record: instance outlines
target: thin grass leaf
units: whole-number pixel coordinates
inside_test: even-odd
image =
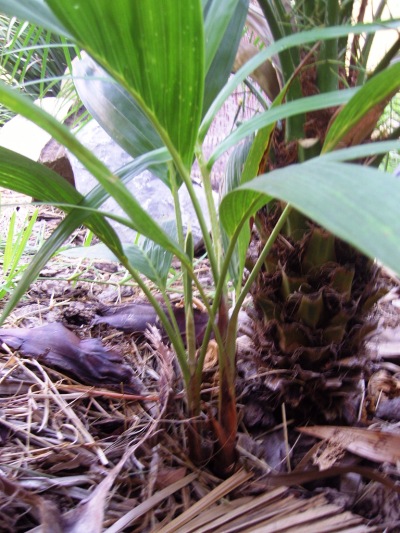
[[[12,260],[8,267],[8,272],[7,277],[11,279],[13,278],[15,273],[18,269],[20,262],[26,248],[28,241],[32,234],[34,225],[37,219],[38,213],[38,209],[36,209],[31,216],[27,225],[19,233],[16,240],[12,242]]]
[[[69,36],[66,28],[57,18],[46,3],[42,0],[0,0],[0,11],[10,17],[16,17],[21,20],[30,21],[41,26],[43,26],[55,32],[63,35],[67,37]]]
[[[8,82],[19,86],[17,88],[35,98],[42,97],[49,93],[54,95],[58,93],[61,87],[60,80],[51,81],[58,76],[62,76],[71,59],[71,54],[68,49],[71,45],[63,38],[41,27],[25,22],[20,22],[14,18],[10,19],[0,14],[0,33],[6,33],[4,44],[0,51],[0,64],[2,68],[2,74],[6,76]],[[76,55],[75,49],[72,55]]]
[[[3,257],[3,273],[6,274],[10,267],[12,261],[13,255],[13,245],[15,229],[16,217],[16,212],[14,211],[10,219],[9,224],[5,246]]]

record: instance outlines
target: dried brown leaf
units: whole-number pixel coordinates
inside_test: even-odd
[[[377,462],[388,462],[396,464],[400,459],[400,434],[390,433],[385,431],[346,427],[334,426],[314,426],[298,428],[300,432],[317,438],[329,440],[333,438],[336,442],[340,441],[343,448],[361,457]]]
[[[0,329],[0,340],[23,355],[35,358],[40,362],[52,368],[60,369],[64,372],[75,377],[81,382],[93,385],[102,385],[122,388],[129,393],[143,393],[143,386],[134,376],[132,369],[124,363],[122,356],[117,352],[106,349],[99,339],[90,338],[81,341],[76,335],[58,322],[35,328],[20,328]]]

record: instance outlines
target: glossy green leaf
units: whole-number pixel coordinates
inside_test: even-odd
[[[400,63],[396,63],[370,79],[365,85],[360,88],[358,92],[341,110],[329,129],[326,136],[322,152],[328,152],[336,148],[345,138],[350,133],[358,128],[365,130],[365,134],[368,135],[368,129],[373,128],[376,124],[382,111],[379,107],[386,105],[386,100],[399,90],[400,86]],[[368,115],[372,115],[370,119]]]
[[[86,54],[79,62],[75,61],[73,71],[74,83],[80,98],[85,106],[91,114],[112,139],[134,158],[147,152],[154,150],[163,146],[163,142],[150,121],[129,93],[118,84]],[[168,186],[167,171],[165,165],[148,169],[157,174]]]
[[[159,0],[134,1],[126,0],[108,0],[61,2],[57,0],[45,0],[55,14],[67,27],[79,45],[132,95],[154,125],[169,150],[177,152],[187,168],[191,168],[194,147],[202,110],[204,83],[204,53],[203,16],[200,2],[196,0],[163,0],[161,7]]]
[[[216,96],[228,79],[231,73],[238,47],[242,36],[242,32],[248,10],[249,0],[211,0],[207,7],[205,19],[205,49],[206,65],[205,69],[206,73],[205,88],[203,108],[203,114],[207,111]]]
[[[258,177],[235,190],[223,199],[220,210],[221,220],[228,232],[232,233],[241,220],[240,216],[243,211],[238,212],[238,206],[252,203],[258,207],[269,202],[274,197],[289,203],[298,210],[370,257],[377,259],[400,275],[400,219],[398,215],[398,207],[400,203],[400,181],[392,175],[371,168],[358,166],[347,163],[327,162],[316,158],[306,163],[286,167]]]

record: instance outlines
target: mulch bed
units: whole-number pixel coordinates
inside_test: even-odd
[[[103,379],[97,384],[85,374],[62,370],[42,353],[34,357],[3,342],[0,360],[0,531],[13,533],[31,531],[61,532],[184,532],[283,531],[287,532],[358,531],[400,531],[399,462],[400,438],[400,299],[397,279],[392,279],[393,290],[376,306],[380,317],[378,330],[367,346],[372,371],[364,381],[365,394],[360,400],[360,413],[366,403],[373,414],[367,427],[336,428],[330,433],[299,433],[296,419],[286,420],[267,431],[246,427],[246,404],[239,398],[240,424],[238,442],[239,459],[236,471],[229,479],[220,479],[205,465],[201,468],[193,465],[187,455],[185,402],[182,382],[174,355],[155,327],[142,336],[124,332],[105,324],[94,324],[94,319],[101,308],[140,301],[141,295],[118,265],[104,261],[79,260],[58,256],[49,263],[39,279],[7,320],[4,328],[28,328],[46,344],[49,332],[41,326],[58,323],[78,338],[75,355],[81,356],[82,341],[98,339],[97,349],[113,354],[116,362],[129,368],[130,389]],[[211,410],[217,402],[218,379],[216,361],[210,355],[204,377],[203,394]],[[250,325],[246,322],[238,336],[239,367],[251,359],[252,350]],[[57,221],[57,212],[42,210],[47,232]],[[179,279],[171,281],[171,298],[179,299]],[[238,391],[245,391],[247,384],[239,374]],[[207,279],[207,263],[203,260],[198,265]],[[75,235],[75,242],[82,243],[82,232]],[[76,343],[65,335],[70,345]]]

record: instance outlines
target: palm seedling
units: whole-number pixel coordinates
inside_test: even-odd
[[[0,83],[0,99],[4,105],[34,121],[66,146],[96,178],[99,183],[84,197],[52,171],[1,148],[0,185],[61,206],[68,214],[36,255],[7,304],[4,315],[14,307],[43,267],[74,229],[84,222],[109,248],[134,279],[156,311],[174,349],[185,388],[191,457],[199,462],[213,455],[223,474],[233,471],[237,422],[235,391],[237,326],[239,313],[253,283],[264,288],[264,279],[271,275],[277,293],[265,296],[257,290],[256,306],[260,316],[256,325],[259,347],[264,348],[266,322],[275,350],[293,348],[293,355],[284,352],[273,357],[292,373],[298,358],[300,371],[312,373],[313,361],[324,365],[338,357],[335,348],[351,329],[359,329],[349,294],[357,289],[357,309],[366,308],[374,298],[361,287],[361,280],[374,280],[374,267],[315,225],[320,225],[399,272],[400,252],[397,245],[400,226],[396,211],[400,195],[400,184],[387,173],[360,166],[361,189],[350,161],[400,148],[397,140],[356,147],[345,139],[399,88],[400,65],[393,65],[367,80],[366,86],[336,90],[346,80],[337,63],[347,35],[377,31],[382,25],[338,26],[339,18],[330,19],[313,29],[292,35],[292,17],[297,16],[297,27],[307,29],[314,13],[302,13],[300,4],[288,14],[281,3],[261,2],[276,42],[255,54],[230,78],[249,4],[247,0],[164,0],[161,11],[159,0],[108,0],[61,2],[57,0],[0,0],[0,10],[36,22],[70,39],[90,56],[75,72],[75,83],[88,110],[135,160],[113,174],[61,124],[4,84]],[[218,110],[246,77],[279,52],[284,87],[276,94],[274,82],[265,85],[274,101],[269,108],[239,126],[219,144],[208,159],[203,154],[204,139]],[[127,187],[127,183],[148,168],[169,187],[175,203],[174,225],[157,223],[143,208]],[[190,232],[184,235],[178,189],[186,186],[199,221],[213,281],[212,299],[193,268],[193,244]],[[204,364],[212,332],[218,347],[219,377],[219,403],[204,410],[201,393]],[[212,167],[221,154],[237,145],[242,158],[239,165],[231,164],[233,176],[217,209],[214,203],[211,185]],[[184,279],[185,339],[181,335],[165,286],[173,255],[179,259]],[[280,202],[255,217],[262,240],[267,240],[243,287],[242,280],[250,234],[249,219],[276,198]],[[191,168],[196,158],[201,172],[211,227],[211,237],[191,179]],[[199,347],[194,322],[193,291],[197,291],[207,310],[207,325]],[[134,244],[121,243],[108,221],[115,218],[144,237]],[[313,325],[323,332],[330,347],[319,350],[319,339],[298,353],[299,336],[306,337]],[[277,321],[283,309],[304,322],[286,333]],[[113,197],[125,213],[123,217],[99,209],[108,197]],[[299,281],[290,262],[282,259],[292,249],[291,261],[310,274],[306,281]],[[312,113],[323,109],[323,124],[303,131]],[[156,284],[163,300],[162,306],[144,280],[143,275]],[[282,304],[280,297],[295,288],[297,300]],[[319,292],[318,271],[322,270],[327,289]],[[212,428],[212,441],[208,449],[202,447],[208,433],[204,428]],[[228,305],[231,286],[236,292],[232,309]],[[302,94],[302,81],[310,77],[309,90]],[[315,42],[321,42],[321,60],[317,61]],[[333,79],[335,85],[319,87],[320,81]],[[274,264],[290,264],[283,275]],[[345,105],[335,118],[329,109]],[[382,26],[389,28],[399,27],[393,20]],[[333,68],[332,77],[319,71]],[[306,242],[301,239],[304,232],[311,233]],[[342,325],[344,315],[352,326]],[[336,317],[325,326],[328,315]],[[332,117],[332,124],[326,134],[327,123]],[[350,86],[356,65],[352,64]],[[276,239],[278,246],[269,254]],[[342,143],[346,148],[334,151]]]

